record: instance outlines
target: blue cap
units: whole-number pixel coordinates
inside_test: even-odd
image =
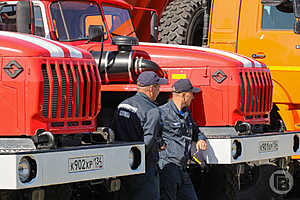
[[[160,78],[155,72],[151,71],[144,71],[146,72],[142,72],[139,76],[137,80],[137,83],[138,85],[143,87],[152,85],[157,84],[161,85],[162,84],[167,84],[168,82],[168,80],[164,78]]]
[[[181,79],[177,81],[176,81],[173,86],[173,88],[174,92],[178,93],[185,92],[189,92],[198,93],[202,90],[200,88],[194,87],[192,85],[189,79]]]

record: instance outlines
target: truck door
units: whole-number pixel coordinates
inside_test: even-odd
[[[252,57],[267,64],[271,72],[274,85],[274,90],[273,101],[277,106],[287,128],[291,130],[299,129],[300,127],[299,111],[300,107],[300,95],[298,87],[294,87],[300,85],[300,63],[299,59],[300,53],[300,35],[294,33],[294,29],[295,17],[293,12],[292,1],[288,0],[276,6],[269,4],[262,4],[260,0],[247,0],[241,2],[239,27],[238,32],[237,53]]]
[[[45,7],[42,2],[37,2],[39,1],[35,2],[34,3],[34,22],[35,30],[34,34],[42,37],[46,37],[50,39],[49,30],[47,24],[47,20],[45,11]]]
[[[17,16],[18,16],[16,6],[17,8],[17,2],[15,1],[9,1],[0,7],[0,30],[6,31],[17,32],[16,20]],[[48,27],[47,29],[45,29],[44,22],[46,18],[44,5],[40,2],[34,2],[34,20],[35,18],[34,25],[34,34],[43,37],[45,37],[49,35]]]

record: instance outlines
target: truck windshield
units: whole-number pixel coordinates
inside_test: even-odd
[[[295,21],[295,16],[293,12],[293,2],[289,0],[288,0],[276,6],[265,5],[263,6],[262,25],[262,29],[285,30],[293,30]]]
[[[103,10],[108,27],[112,36],[129,36],[136,37],[136,35],[134,27],[128,10],[123,8],[117,7],[112,5],[104,4],[103,6]]]
[[[59,1],[51,4],[50,9],[51,13],[52,21],[55,31],[57,38],[61,41],[65,41],[84,40],[88,39],[88,29],[90,25],[102,25],[105,30],[104,21],[101,14],[100,9],[97,3],[93,1]],[[104,38],[107,39],[107,32]]]

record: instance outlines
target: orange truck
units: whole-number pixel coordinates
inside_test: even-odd
[[[271,72],[272,78],[274,84],[273,103],[273,108],[271,114],[271,122],[272,128],[279,130],[287,130],[291,131],[300,130],[300,94],[297,87],[300,83],[299,75],[300,71],[298,58],[300,49],[299,22],[299,1],[295,0],[229,0],[225,1],[219,0],[167,0],[163,1],[159,0],[145,1],[128,0],[126,1],[136,6],[156,9],[160,22],[158,29],[159,34],[158,41],[163,43],[202,46],[223,50],[236,53],[250,57],[263,62],[267,65]],[[295,180],[297,180],[298,162],[299,156],[294,156],[291,162],[289,171],[293,174]],[[252,193],[251,199],[255,198],[260,199],[265,198],[266,191],[259,189],[257,190],[246,190]],[[263,178],[253,182],[257,189],[263,180],[267,186],[268,178]],[[136,28],[142,30],[146,26],[141,23]],[[265,169],[261,168],[257,171],[263,173]]]

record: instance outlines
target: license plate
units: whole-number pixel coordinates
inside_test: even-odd
[[[268,141],[260,142],[259,145],[259,153],[263,153],[270,152],[278,151],[279,149],[279,145],[277,140],[273,140],[275,141]]]
[[[69,173],[78,172],[88,171],[93,170],[98,170],[103,168],[104,166],[104,156],[102,155],[96,155],[94,156],[88,156],[72,158],[69,158],[68,163],[68,165]]]

